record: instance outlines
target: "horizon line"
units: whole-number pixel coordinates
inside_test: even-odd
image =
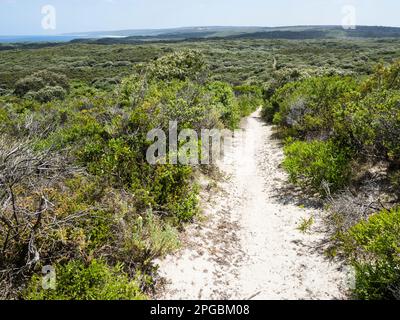
[[[56,33],[29,34],[0,34],[0,37],[27,37],[25,36],[34,37],[42,37],[46,36],[51,37],[74,36],[81,35],[81,36],[86,33],[98,33],[136,31],[157,31],[178,29],[203,28],[268,28],[272,29],[277,28],[284,28],[307,27],[342,27],[341,25],[329,24],[324,25],[318,24],[312,24],[308,25],[304,25],[281,25],[277,26],[243,25],[209,25],[187,26],[181,26],[177,27],[175,26],[159,28],[141,28],[123,29],[103,30],[83,31]],[[400,26],[378,25],[357,25],[354,27],[367,27],[390,28],[395,28],[400,29]]]

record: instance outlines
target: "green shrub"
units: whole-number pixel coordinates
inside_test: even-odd
[[[400,164],[400,141],[398,138],[400,135],[400,95],[398,90],[384,90],[380,91],[375,91],[370,93],[363,98],[347,105],[346,116],[341,123],[342,128],[341,132],[346,130],[352,137],[351,143],[356,146],[365,154],[372,158],[379,159],[390,162],[399,166]]]
[[[24,78],[18,81],[15,86],[15,90],[14,92],[17,96],[22,97],[30,91],[34,91],[33,92],[37,91],[46,86],[46,84],[43,79],[40,78],[33,75]]]
[[[32,277],[24,294],[24,299],[33,300],[143,300],[145,297],[141,292],[137,281],[129,279],[128,275],[123,270],[123,265],[119,264],[113,267],[108,266],[103,260],[92,260],[88,265],[80,261],[71,261],[64,265],[57,265],[56,270],[56,290],[49,289],[47,290],[42,288],[42,276],[36,275]]]
[[[66,92],[62,87],[58,86],[50,87],[52,86],[47,86],[35,92],[36,91],[30,91],[23,97],[30,99],[36,100],[43,103],[49,102],[53,100],[63,100],[65,97],[67,93]]]
[[[192,176],[192,168],[188,166],[167,164],[168,165],[160,165],[155,168],[151,176],[150,174],[151,180],[147,183],[150,187],[151,193],[157,205],[157,209],[172,213],[173,216],[178,218],[179,222],[189,222],[197,212],[198,206],[198,191],[191,180]]]
[[[270,119],[274,119],[274,123],[283,127],[292,129],[292,132],[296,132],[296,136],[302,137],[309,136],[315,137],[324,136],[331,136],[334,134],[333,129],[336,118],[336,110],[341,108],[342,101],[346,101],[346,97],[354,91],[356,87],[356,83],[351,77],[321,77],[309,78],[299,82],[291,83],[277,90],[273,97],[270,100],[270,105],[264,114]]]
[[[176,80],[196,79],[201,73],[205,71],[206,67],[205,61],[203,56],[200,52],[193,50],[186,50],[184,51],[180,51],[165,55],[153,62],[147,65],[146,69],[151,79],[167,81]]]
[[[104,142],[96,143],[96,141],[90,142],[85,146],[79,156],[81,160],[88,168],[89,172],[98,176],[109,177],[111,182],[115,185],[122,186],[131,185],[137,182],[139,172],[138,163],[140,159],[133,148],[122,138],[112,139],[105,143]]]
[[[386,67],[382,64],[376,65],[374,72],[371,77],[370,77],[362,84],[361,91],[363,94],[367,94],[369,92],[377,90],[389,90],[393,89],[396,90],[400,89],[400,60]]]
[[[278,104],[270,101],[267,101],[264,105],[262,109],[262,113],[261,114],[263,118],[267,123],[271,123],[274,122],[274,117],[277,116],[278,116],[279,106]],[[281,119],[277,120],[276,119],[275,123],[281,123]]]
[[[125,248],[126,253],[130,254],[134,253],[141,261],[145,265],[151,263],[153,259],[163,257],[179,248],[180,244],[178,231],[169,224],[162,221],[163,220],[150,210],[149,209],[144,217],[139,216],[134,221],[132,229],[132,236],[126,239]]]
[[[278,89],[286,85],[286,84],[300,80],[303,76],[300,70],[296,69],[288,68],[283,68],[273,71],[272,79],[265,84],[263,90],[264,97],[267,101],[273,96]]]
[[[3,108],[0,104],[0,132],[1,132],[6,129],[10,124],[11,120],[10,122],[9,114],[5,108]]]
[[[368,220],[360,222],[348,231],[343,237],[343,249],[356,269],[356,280],[355,293],[358,298],[370,300],[379,299],[400,299],[400,209],[394,209],[390,211],[385,210],[371,216]]]
[[[29,92],[36,92],[47,87],[60,87],[66,91],[69,91],[69,81],[67,77],[62,74],[56,73],[46,70],[42,70],[19,80],[15,85],[15,90],[14,92],[17,96],[22,97]]]
[[[239,108],[241,118],[247,116],[253,112],[264,105],[264,102],[261,88],[257,86],[237,86],[233,88],[237,97]]]
[[[212,82],[206,86],[211,97],[212,104],[214,105],[216,110],[220,113],[220,116],[224,124],[229,128],[233,129],[239,126],[240,119],[241,113],[232,88],[229,84],[221,82]]]
[[[323,184],[327,183],[331,191],[335,191],[346,185],[349,179],[350,171],[350,158],[347,152],[337,147],[333,141],[319,141],[303,142],[299,141],[293,142],[289,142],[284,149],[285,154],[285,158],[283,162],[283,166],[288,173],[291,181],[292,182],[319,192],[323,194],[325,190]]]

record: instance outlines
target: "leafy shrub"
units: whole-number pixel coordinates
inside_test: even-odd
[[[267,101],[264,105],[262,109],[262,113],[261,114],[264,120],[268,123],[272,123],[275,116],[279,110],[279,105],[273,102]],[[277,120],[276,123],[282,122],[281,121],[281,120]]]
[[[237,97],[240,113],[241,117],[247,116],[256,110],[264,105],[264,102],[261,88],[257,86],[237,86],[233,88]]]
[[[340,132],[345,132],[352,137],[349,139],[352,144],[358,147],[359,151],[371,158],[387,161],[399,168],[400,162],[400,142],[398,138],[400,135],[400,95],[398,90],[377,90],[369,93],[364,97],[353,102],[348,103],[344,112],[345,116],[342,117],[343,121],[338,122],[338,128],[340,125]]]
[[[263,93],[266,100],[269,100],[275,93],[278,89],[286,85],[286,84],[300,80],[303,76],[300,70],[296,69],[288,68],[282,68],[277,70],[273,70],[272,79],[264,85]]]
[[[0,107],[0,132],[8,127],[9,124],[10,126],[10,121],[9,114],[6,109],[1,106]]]
[[[356,84],[352,78],[335,77],[321,77],[311,78],[298,82],[288,84],[277,91],[270,101],[272,107],[272,111],[277,111],[273,117],[274,123],[283,127],[291,129],[298,136],[303,137],[307,136],[318,137],[320,136],[325,137],[334,135],[333,129],[336,118],[336,110],[341,108],[341,105],[345,98],[355,90]]]
[[[157,210],[160,210],[172,213],[174,217],[177,217],[179,222],[189,222],[197,212],[198,206],[198,190],[191,180],[192,174],[192,168],[188,166],[178,165],[161,165],[156,167],[153,173],[148,177],[151,177],[151,193],[153,196],[157,205]],[[146,184],[150,185],[150,181]]]
[[[66,92],[62,87],[58,86],[50,87],[52,86],[47,86],[35,92],[36,91],[29,91],[24,97],[29,99],[33,99],[43,103],[49,102],[53,100],[63,100],[65,97],[67,93]]]
[[[95,88],[103,90],[107,90],[109,91],[115,88],[116,85],[120,83],[119,79],[115,78],[99,78],[101,79],[96,79],[92,84]]]
[[[343,237],[343,247],[342,247],[355,267],[356,273],[356,282],[355,293],[358,298],[370,300],[381,299],[400,299],[400,209],[394,209],[390,211],[385,210],[373,215],[367,221],[362,221],[349,230]]]
[[[126,245],[125,249],[127,254],[136,253],[137,256],[142,256],[141,260],[143,264],[150,263],[154,258],[163,257],[179,248],[180,244],[178,233],[176,229],[167,223],[163,223],[161,219],[150,210],[149,209],[144,217],[141,216],[137,217],[132,226],[132,237],[126,239]]]
[[[24,298],[30,300],[141,300],[146,297],[141,293],[138,283],[134,280],[129,280],[128,275],[123,272],[123,265],[119,264],[113,267],[109,267],[103,260],[93,260],[88,264],[76,260],[68,262],[66,265],[57,265],[56,272],[56,290],[49,289],[47,290],[42,288],[42,276],[36,275],[32,277],[24,294]]]
[[[240,117],[240,111],[239,106],[235,98],[235,95],[231,86],[228,84],[221,82],[212,82],[206,86],[210,95],[212,103],[220,114],[223,122],[227,127],[231,128],[235,128],[239,125]]]
[[[177,52],[165,55],[151,63],[146,67],[151,79],[166,81],[174,80],[179,80],[196,79],[201,73],[205,71],[206,67],[203,55],[199,52],[194,50],[187,50],[183,51]]]
[[[33,75],[24,78],[18,81],[15,86],[15,90],[14,92],[17,96],[22,97],[27,93],[30,91],[34,91],[33,92],[37,91],[46,86],[46,84],[43,79],[40,78]]]
[[[371,77],[368,78],[362,85],[361,92],[364,94],[377,90],[389,90],[393,89],[396,90],[400,89],[400,61],[396,61],[396,62],[386,67],[382,64],[378,64],[375,68],[374,72]]]
[[[310,188],[321,193],[325,193],[324,184],[328,184],[329,188],[333,191],[337,190],[344,186],[348,181],[350,172],[349,155],[343,150],[337,147],[333,141],[317,141],[305,142],[299,141],[293,142],[289,141],[284,150],[286,157],[283,162],[283,166],[289,174],[291,182]]]
[[[14,93],[18,96],[22,97],[29,92],[36,92],[47,87],[62,87],[65,91],[69,91],[69,81],[67,77],[62,74],[56,73],[46,70],[42,70],[19,80],[15,85],[15,89]]]

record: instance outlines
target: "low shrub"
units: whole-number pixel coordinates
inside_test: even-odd
[[[35,92],[36,91],[30,91],[23,97],[30,99],[36,100],[42,103],[51,102],[49,101],[56,100],[63,100],[66,96],[67,92],[62,87],[58,86],[50,87],[52,86],[47,86]]]
[[[135,219],[132,226],[132,236],[125,240],[125,249],[126,255],[133,252],[140,258],[142,265],[148,265],[154,259],[158,257],[163,257],[179,248],[180,244],[178,231],[171,225],[162,221],[162,219],[150,210],[148,210],[144,217],[140,216]]]
[[[238,86],[233,88],[237,97],[239,108],[240,114],[242,118],[249,115],[260,107],[264,106],[264,102],[261,88],[257,86]]]
[[[273,119],[274,124],[290,129],[296,137],[311,137],[316,138],[333,136],[335,133],[333,129],[336,119],[336,113],[348,95],[352,93],[356,87],[356,82],[351,77],[340,77],[336,76],[328,77],[319,77],[309,78],[298,82],[290,83],[279,89],[270,100],[269,108],[264,112],[268,119]]]
[[[235,98],[234,92],[232,88],[228,83],[218,82],[213,82],[207,85],[207,88],[211,97],[212,104],[213,104],[220,114],[223,123],[228,127],[232,129],[238,127],[240,120],[240,113],[239,106]]]
[[[295,183],[321,193],[325,193],[327,185],[331,191],[338,190],[348,182],[350,173],[350,158],[347,152],[337,147],[333,141],[313,141],[309,142],[295,141],[296,142],[289,141],[284,149],[286,158],[283,162],[283,166],[289,174],[291,182]]]
[[[343,239],[342,248],[349,258],[355,268],[356,274],[356,284],[354,292],[358,298],[367,300],[386,299],[400,299],[400,209],[394,209],[390,211],[385,210],[373,215],[367,220],[360,222],[343,235]]]
[[[151,79],[166,81],[194,79],[198,78],[202,73],[206,71],[206,66],[204,56],[199,51],[193,50],[186,50],[164,55],[146,66],[147,73]]]
[[[123,270],[123,264],[118,264],[113,267],[108,266],[103,260],[93,260],[89,263],[85,263],[77,260],[73,260],[62,266],[57,264],[56,271],[56,289],[46,289],[42,287],[42,275],[34,275],[29,282],[26,290],[23,295],[24,299],[33,300],[141,300],[146,298],[141,292],[137,280],[130,280],[128,276]]]
[[[14,92],[17,96],[22,97],[29,92],[36,92],[47,87],[62,87],[65,91],[69,91],[70,86],[68,78],[62,74],[52,72],[48,70],[42,70],[35,73],[24,78],[23,78],[16,82]]]

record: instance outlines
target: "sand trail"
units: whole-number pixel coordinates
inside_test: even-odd
[[[324,212],[311,202],[297,197],[287,181],[287,176],[280,167],[283,156],[282,146],[274,136],[273,127],[265,124],[260,117],[260,110],[242,121],[243,134],[234,141],[234,146],[220,163],[219,168],[225,177],[219,184],[218,192],[202,194],[202,205],[204,209],[204,218],[190,226],[183,235],[183,245],[181,250],[159,262],[161,275],[166,281],[165,287],[157,298],[162,299],[343,299],[351,277],[341,264],[327,260],[321,245],[325,237],[322,219]],[[307,219],[313,216],[315,221],[310,231],[305,234],[296,229],[303,218]]]

